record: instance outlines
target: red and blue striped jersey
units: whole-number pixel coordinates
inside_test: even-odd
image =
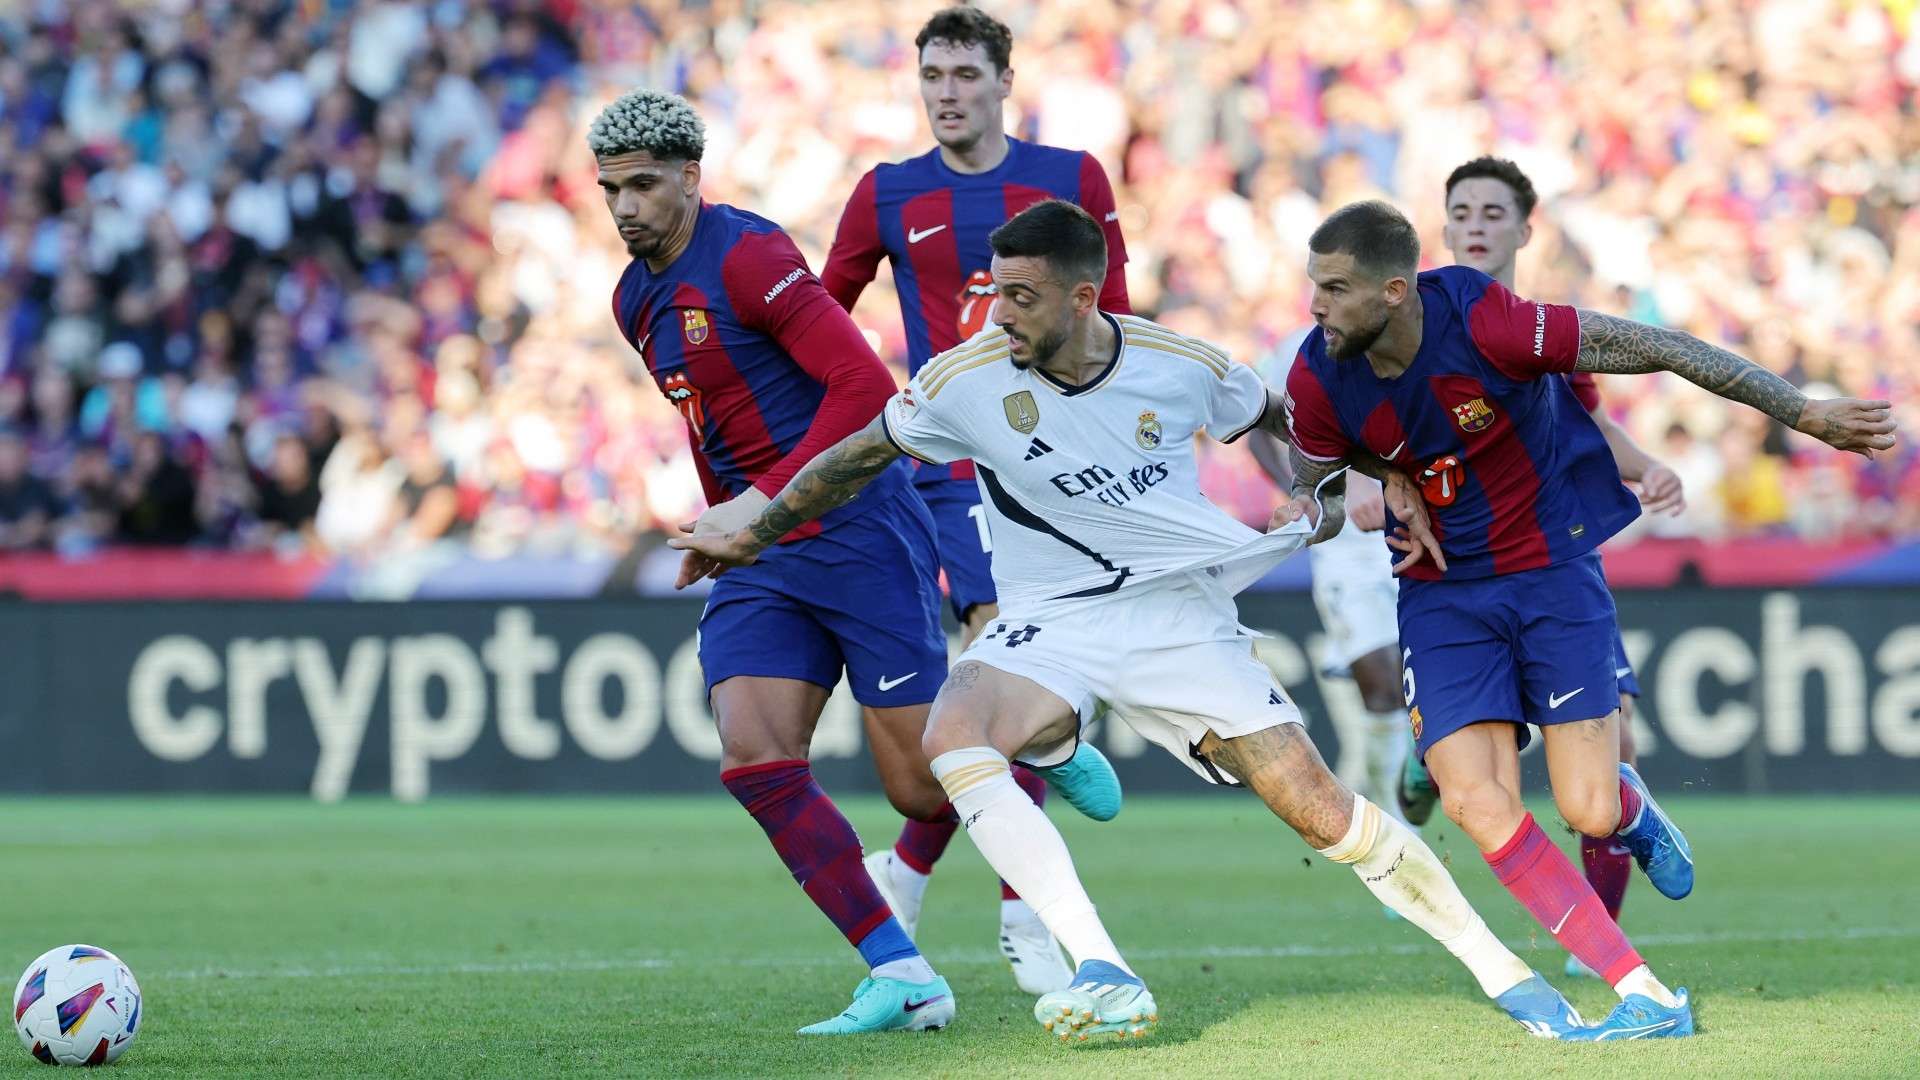
[[[1388,461],[1419,482],[1427,498],[1432,526],[1448,561],[1447,580],[1481,578],[1553,565],[1591,551],[1639,515],[1639,503],[1622,483],[1607,444],[1569,382],[1580,344],[1576,309],[1524,300],[1476,269],[1452,266],[1418,274],[1417,286],[1423,307],[1422,342],[1409,369],[1393,379],[1379,378],[1364,357],[1337,362],[1327,355],[1324,332],[1317,328],[1304,341],[1287,378],[1287,400],[1294,445],[1309,458],[1324,461],[1364,454]],[[1429,562],[1408,570],[1407,576],[1427,580],[1442,578]]]
[[[702,203],[688,247],[665,270],[655,273],[643,259],[631,262],[616,287],[612,308],[623,337],[641,354],[658,387],[684,417],[707,501],[715,505],[755,487],[772,497],[816,454],[870,423],[894,392],[893,380],[844,310],[826,293],[789,237],[772,221],[728,205]],[[821,527],[857,514],[907,487],[910,473],[904,461],[892,464],[851,503],[795,530],[788,540],[817,534]]]
[[[883,260],[890,261],[907,339],[909,374],[915,373],[927,360],[964,342],[986,326],[995,289],[991,278],[989,232],[1029,206],[1052,197],[1075,202],[1103,224],[1108,248],[1108,268],[1099,307],[1114,314],[1131,314],[1123,269],[1127,258],[1110,181],[1096,158],[1089,154],[1009,138],[1006,158],[993,169],[975,175],[956,172],[943,161],[939,148],[903,162],[878,165],[862,177],[845,207],[821,277],[826,290],[849,312]],[[950,478],[973,479],[971,461],[920,467],[915,480],[920,483]]]

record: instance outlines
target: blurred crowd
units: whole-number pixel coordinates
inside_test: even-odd
[[[458,544],[478,552],[624,550],[700,509],[684,428],[614,331],[608,299],[625,260],[595,184],[584,124],[612,96],[641,84],[685,92],[708,122],[705,193],[781,221],[818,267],[859,173],[931,146],[915,89],[913,34],[935,5],[882,0],[747,3],[742,0],[25,0],[0,17],[0,549],[182,543],[375,557]],[[1306,322],[1305,237],[1326,211],[1359,197],[1390,197],[1421,226],[1428,264],[1442,264],[1443,178],[1459,162],[1488,151],[1519,161],[1542,194],[1518,277],[1521,292],[1682,328],[1735,348],[1811,389],[1896,400],[1909,440],[1880,459],[1843,458],[1665,375],[1605,380],[1606,407],[1689,484],[1690,510],[1646,528],[1679,535],[1920,536],[1920,40],[1908,0],[1641,0],[1609,5],[1533,0],[1058,0],[984,4],[1014,27],[1015,133],[1096,153],[1115,181],[1136,309],[1255,360]],[[1263,520],[1274,496],[1242,451],[1206,453],[1207,490],[1250,520]],[[898,365],[905,342],[885,273],[855,311],[876,350]]]

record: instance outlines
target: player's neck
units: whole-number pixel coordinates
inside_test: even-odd
[[[1411,367],[1418,352],[1423,338],[1423,306],[1417,289],[1411,292],[1375,343],[1367,351],[1366,358],[1374,373],[1382,379],[1396,378]]]
[[[1008,138],[997,126],[993,126],[978,140],[963,152],[944,145],[940,145],[940,154],[943,162],[955,172],[965,174],[977,174],[987,172],[999,166],[1006,158],[1010,150]]]
[[[696,200],[669,234],[668,242],[659,258],[647,259],[648,270],[657,274],[671,266],[690,244],[702,207],[701,201]]]
[[[1113,360],[1116,343],[1116,333],[1109,319],[1096,310],[1091,318],[1081,324],[1061,347],[1040,369],[1058,381],[1070,386],[1081,386],[1098,377]]]

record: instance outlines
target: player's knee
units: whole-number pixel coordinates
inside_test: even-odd
[[[1620,806],[1617,782],[1579,785],[1556,786],[1555,797],[1556,806],[1566,823],[1581,834],[1592,837],[1604,837],[1613,834],[1619,825]]]
[[[1478,842],[1507,828],[1525,813],[1517,793],[1509,790],[1495,779],[1489,778],[1470,781],[1450,781],[1441,789],[1441,800],[1444,811],[1451,820]]]
[[[951,751],[987,744],[984,719],[963,706],[937,707],[929,720],[921,742],[923,752],[929,761]]]
[[[1379,713],[1393,712],[1405,708],[1405,703],[1397,686],[1384,687],[1371,685],[1362,690],[1362,699],[1364,707],[1370,712]]]

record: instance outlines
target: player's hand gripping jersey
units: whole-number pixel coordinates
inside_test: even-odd
[[[1300,546],[1308,529],[1298,522],[1291,537],[1264,537],[1209,503],[1199,490],[1192,437],[1202,428],[1224,443],[1235,440],[1263,418],[1268,394],[1257,374],[1212,347],[1137,317],[1107,315],[1116,330],[1116,353],[1105,370],[1085,385],[1069,388],[1037,369],[1018,370],[1010,361],[1006,334],[993,328],[926,364],[883,412],[889,436],[909,455],[934,463],[973,457],[994,541],[992,571],[1004,610],[1041,600],[1105,595],[1167,572],[1213,567],[1230,593]]]
[[[1392,380],[1378,377],[1365,358],[1336,361],[1327,355],[1324,333],[1316,327],[1303,344],[1286,381],[1289,418],[1296,448],[1310,458],[1327,462],[1356,454],[1389,461],[1420,483],[1448,565],[1446,580],[1483,578],[1554,565],[1590,552],[1639,514],[1638,502],[1622,483],[1604,438],[1565,379],[1542,376],[1572,373],[1580,345],[1576,309],[1524,300],[1479,271],[1454,265],[1417,275],[1424,320],[1421,346],[1410,368]],[[1408,569],[1406,577],[1431,580],[1442,577],[1430,562]]]

